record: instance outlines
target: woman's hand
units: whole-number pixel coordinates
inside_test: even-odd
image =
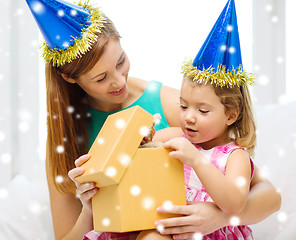
[[[99,189],[97,188],[95,183],[94,182],[84,183],[82,184],[78,182],[75,178],[80,175],[84,173],[84,169],[80,166],[91,158],[89,154],[86,154],[81,156],[76,160],[75,159],[75,164],[76,168],[73,169],[68,172],[68,175],[70,178],[75,184],[77,189],[76,188],[77,195],[79,198],[84,208],[91,212],[92,212],[91,198],[96,194]]]
[[[198,233],[204,235],[208,234],[216,230],[229,224],[227,220],[228,216],[219,209],[214,203],[208,202],[188,202],[188,205],[184,206],[174,206],[169,209],[165,209],[164,207],[160,207],[157,209],[159,213],[166,213],[179,214],[184,216],[165,219],[159,220],[154,223],[162,235],[172,234],[174,239],[178,239],[182,240],[194,238],[194,234]]]

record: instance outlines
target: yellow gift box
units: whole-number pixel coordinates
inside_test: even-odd
[[[76,178],[80,183],[89,182],[96,182],[96,186],[100,188],[98,192],[92,199],[94,230],[108,232],[125,232],[149,229],[155,229],[155,220],[176,216],[171,214],[161,214],[156,211],[157,207],[164,205],[168,207],[172,205],[186,205],[183,165],[179,160],[169,157],[169,150],[162,147],[154,148],[138,148],[144,136],[148,134],[151,125],[153,121],[153,116],[138,106],[135,106],[111,115],[107,118],[101,130],[89,151],[91,159],[82,166],[85,170],[84,174]]]

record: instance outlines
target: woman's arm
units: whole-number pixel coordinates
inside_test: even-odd
[[[179,90],[165,86],[162,86],[160,96],[161,94],[161,101],[164,113],[168,122],[171,128],[172,127],[180,127],[179,118],[180,101],[179,98],[180,94]]]
[[[205,235],[210,233],[222,227],[230,225],[231,216],[225,213],[217,207],[214,203],[202,202],[191,202],[186,206],[174,206],[169,210],[162,207],[158,208],[158,211],[162,213],[172,213],[184,215],[185,216],[160,220],[156,221],[156,226],[160,225],[164,227],[162,234],[173,234],[176,239],[187,239],[193,237],[194,233],[199,232]],[[245,208],[237,215],[240,221],[240,225],[251,225],[262,221],[272,214],[280,209],[281,203],[281,197],[272,184],[266,179],[264,179],[259,176],[258,170],[256,167],[251,185],[252,185]]]
[[[84,234],[92,230],[93,229],[92,214],[91,209],[87,207],[83,207],[79,198],[77,198],[74,194],[70,193],[62,193],[58,191],[54,185],[54,181],[50,175],[47,168],[47,177],[50,199],[51,208],[53,224],[55,236],[55,240],[65,240],[69,239],[74,240],[79,240],[83,239]],[[94,187],[90,184],[83,186],[82,192],[85,193],[91,191]],[[77,168],[72,171],[72,175],[80,175],[81,169]],[[91,196],[94,194],[90,194]]]

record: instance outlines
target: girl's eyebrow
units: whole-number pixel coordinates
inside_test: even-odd
[[[104,72],[102,73],[101,73],[91,78],[91,80],[93,80],[102,75],[106,73]],[[125,54],[125,52],[123,52],[120,56],[118,60],[119,63],[120,59],[122,59],[122,58]]]

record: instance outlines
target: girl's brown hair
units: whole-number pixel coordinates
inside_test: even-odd
[[[225,113],[228,114],[232,111],[236,111],[239,113],[237,119],[228,129],[229,137],[239,146],[246,148],[250,155],[253,156],[256,144],[256,126],[252,107],[252,103],[249,91],[247,84],[242,85],[244,86],[223,87],[212,85],[216,94],[225,108]],[[193,84],[206,84],[193,82],[191,78],[185,76],[183,77],[187,79]]]
[[[221,102],[225,108],[225,113],[229,113],[232,111],[236,111],[239,113],[237,119],[229,128],[229,132],[230,136],[238,146],[245,147],[248,151],[251,156],[253,156],[256,144],[256,126],[253,112],[251,99],[248,87],[245,83],[243,86],[225,87],[220,87],[214,86],[215,93],[219,97]]]
[[[89,145],[87,129],[87,122],[89,118],[86,107],[86,93],[76,84],[72,84],[65,81],[61,75],[64,74],[68,77],[76,80],[80,75],[84,74],[93,68],[103,54],[104,47],[110,39],[114,39],[119,40],[120,36],[113,24],[106,16],[106,22],[101,32],[98,36],[98,40],[93,45],[91,50],[81,57],[58,68],[54,67],[51,63],[47,63],[45,68],[46,80],[47,102],[47,110],[48,114],[47,121],[47,166],[49,175],[54,181],[56,188],[61,192],[75,192],[75,188],[74,183],[68,178],[68,171],[75,167],[74,160],[87,152]],[[56,181],[57,177],[62,177],[63,181]]]

